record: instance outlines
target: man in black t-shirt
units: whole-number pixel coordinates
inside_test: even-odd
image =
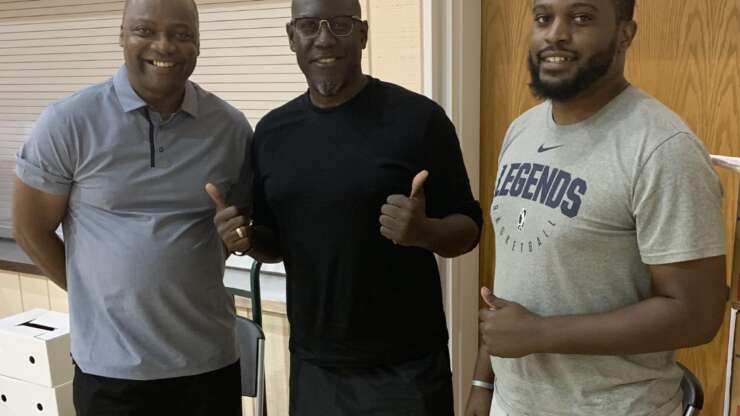
[[[450,365],[439,275],[434,254],[453,258],[477,246],[482,219],[478,202],[473,198],[454,127],[441,108],[428,98],[362,74],[361,57],[367,41],[368,24],[361,20],[358,0],[293,0],[292,19],[287,28],[290,45],[308,82],[308,92],[266,115],[257,126],[251,155],[254,168],[254,197],[251,225],[247,211],[225,205],[213,187],[207,189],[220,208],[215,221],[227,248],[266,262],[284,261],[287,274],[288,315],[291,326],[290,415],[451,415],[453,411]],[[252,178],[252,172],[244,172],[243,178]]]

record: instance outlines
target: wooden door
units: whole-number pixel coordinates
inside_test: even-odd
[[[638,0],[637,19],[639,27],[636,41],[629,53],[626,77],[635,85],[653,95],[681,115],[702,140],[710,153],[740,156],[740,0]],[[481,172],[481,199],[484,212],[490,208],[499,154],[503,137],[509,124],[520,114],[537,103],[530,94],[527,85],[529,78],[526,68],[527,35],[532,19],[530,15],[531,0],[484,0],[482,17]],[[728,338],[728,322],[727,318],[719,334],[711,344],[681,351],[678,358],[699,376],[705,389],[706,398],[704,414],[714,416],[721,414]],[[738,198],[738,179],[723,172],[721,176],[725,190],[726,231],[728,248],[732,247],[735,221],[732,217]],[[481,284],[491,285],[494,275],[494,240],[489,217],[481,241]]]

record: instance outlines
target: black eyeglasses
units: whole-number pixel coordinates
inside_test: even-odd
[[[290,23],[299,34],[303,37],[309,38],[317,36],[319,34],[322,24],[326,23],[329,30],[335,37],[345,37],[351,35],[356,22],[361,22],[360,16],[337,16],[324,19],[309,17],[293,18]]]

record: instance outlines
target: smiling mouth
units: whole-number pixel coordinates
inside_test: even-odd
[[[334,64],[339,61],[339,58],[333,57],[328,57],[326,58],[322,58],[316,59],[315,58],[314,63],[319,65],[322,66],[329,66]]]
[[[568,62],[572,62],[575,61],[575,58],[564,57],[560,56],[553,56],[541,59],[543,62],[556,64],[560,64]]]
[[[170,61],[154,60],[146,60],[147,63],[154,66],[158,68],[166,69],[174,67],[176,65],[175,63]]]

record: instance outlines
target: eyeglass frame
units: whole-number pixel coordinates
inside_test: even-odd
[[[361,17],[356,15],[339,15],[337,16],[333,16],[327,19],[320,19],[316,17],[306,17],[292,18],[289,23],[299,35],[303,37],[308,39],[317,37],[320,33],[323,25],[325,23],[328,30],[333,36],[339,38],[343,38],[351,36],[354,31],[354,27],[357,22],[362,23],[363,21]],[[335,34],[331,27],[330,19],[337,18],[340,17],[349,17],[352,21],[352,27],[349,32],[345,35],[339,35]],[[306,35],[296,29],[295,25],[296,21],[301,19],[318,19],[318,26],[317,30],[314,34],[310,35]]]

